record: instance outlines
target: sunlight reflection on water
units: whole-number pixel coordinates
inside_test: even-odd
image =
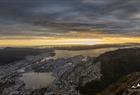
[[[112,51],[117,49],[119,48],[104,48],[100,49],[96,49],[82,50],[55,50],[56,56],[55,54],[55,58],[67,58],[72,57],[77,55],[81,55],[86,57],[87,56],[92,57],[96,57],[103,53],[108,51]]]

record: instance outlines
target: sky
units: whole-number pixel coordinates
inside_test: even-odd
[[[70,44],[72,43],[77,44],[77,43],[84,44],[93,44],[102,43],[106,43],[120,42],[119,40],[126,42],[135,42],[140,43],[140,33],[140,1],[138,0],[0,0],[0,46],[4,46],[12,44],[13,45],[20,45],[18,41],[23,41],[25,45],[30,44],[25,41],[30,40],[32,44],[36,45],[35,41],[43,40],[43,43],[40,45],[49,44],[53,41],[57,41],[51,44]],[[81,42],[77,42],[76,39],[81,39]],[[65,43],[64,37],[66,41]]]

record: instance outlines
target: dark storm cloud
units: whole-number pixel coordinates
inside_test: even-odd
[[[70,26],[77,25],[82,29],[93,30],[95,27],[102,30],[105,30],[110,33],[126,33],[130,32],[135,31],[135,33],[139,34],[140,27],[140,5],[139,7],[140,1],[138,0],[0,0],[0,24],[6,23],[6,25],[9,20],[9,22],[28,23],[30,22],[35,23],[40,23],[46,25],[46,22],[49,27],[50,22],[52,23],[56,23],[63,24],[61,28],[63,29],[63,26],[67,25],[69,22],[70,24],[68,28],[71,27],[71,29],[77,29]]]

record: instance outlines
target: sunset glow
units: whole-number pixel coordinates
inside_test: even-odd
[[[0,45],[1,47],[12,46],[19,46],[17,47],[24,46],[44,46],[42,45],[47,46],[47,45],[50,46],[58,46],[73,45],[89,45],[104,44],[115,44],[130,43],[140,43],[140,38],[138,37],[111,37],[95,38],[74,38],[62,37],[64,38],[60,37],[51,38],[45,37],[40,37],[40,38],[24,39],[1,39],[0,41]]]

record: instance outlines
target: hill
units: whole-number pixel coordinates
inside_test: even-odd
[[[126,76],[128,74],[135,72],[139,72],[140,70],[140,48],[128,48],[126,49],[119,49],[114,51],[110,51],[100,55],[101,56],[97,57],[93,63],[101,63],[101,71],[102,77],[100,81],[93,81],[86,84],[85,86],[81,87],[80,88],[80,92],[84,94],[82,95],[95,95],[103,90],[111,84],[117,81],[124,76]]]

